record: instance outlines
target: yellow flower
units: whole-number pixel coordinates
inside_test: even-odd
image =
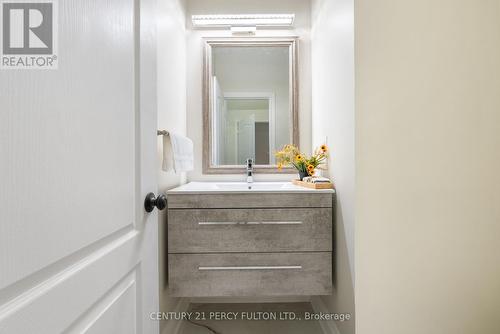
[[[328,151],[328,148],[326,144],[324,144],[320,146],[321,151],[325,153]]]
[[[295,160],[298,162],[300,162],[304,161],[304,156],[302,154],[298,154],[295,156]]]
[[[278,170],[280,170],[281,171],[283,167],[283,165],[280,161],[280,164],[279,162],[277,166]]]
[[[308,171],[314,171],[315,167],[311,164],[310,163],[307,167]]]
[[[308,170],[308,172],[309,176],[313,176],[315,173],[314,169],[312,170]]]

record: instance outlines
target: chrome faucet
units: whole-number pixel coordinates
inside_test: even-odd
[[[246,169],[247,179],[247,183],[253,183],[253,160],[252,158],[248,158],[246,161]]]

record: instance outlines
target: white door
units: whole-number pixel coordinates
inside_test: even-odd
[[[214,149],[213,154],[213,163],[217,165],[224,164],[225,160],[225,145],[226,117],[224,94],[218,80],[216,76],[213,76],[213,86],[214,116],[214,127],[211,133],[214,133],[212,145]]]
[[[237,135],[238,141],[237,149],[238,151],[238,159],[237,164],[245,164],[247,159],[251,158],[255,162],[255,115],[252,114],[248,119],[238,121],[237,129],[238,129]]]
[[[58,70],[0,70],[0,334],[106,333],[158,333],[158,323],[150,320],[149,313],[158,311],[157,212],[145,213],[143,203],[147,192],[156,192],[156,30],[154,0],[58,0]]]
[[[222,95],[220,98],[222,102],[221,102],[220,125],[220,130],[221,128],[219,139],[219,146],[218,150],[220,157],[219,164],[226,165],[228,161],[227,155],[228,149],[228,141],[229,137],[228,135],[227,106],[227,102]]]

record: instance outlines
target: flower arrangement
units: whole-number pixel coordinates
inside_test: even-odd
[[[328,147],[324,144],[317,148],[314,153],[311,157],[307,157],[294,145],[289,144],[284,146],[281,150],[275,153],[278,169],[281,170],[285,166],[292,165],[298,172],[301,180],[306,176],[313,176],[317,167],[324,163],[328,156]]]

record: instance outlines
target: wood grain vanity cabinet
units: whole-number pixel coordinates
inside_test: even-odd
[[[177,193],[167,193],[168,207],[168,283],[170,296],[183,297],[222,296],[274,296],[297,295],[327,295],[332,293],[332,207],[334,192],[277,193],[264,192],[260,193],[209,193],[205,194]]]

